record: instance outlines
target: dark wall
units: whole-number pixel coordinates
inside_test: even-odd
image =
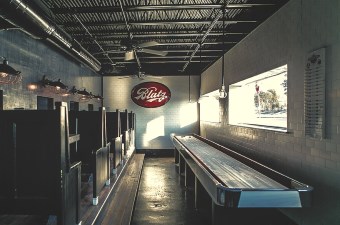
[[[0,56],[6,57],[12,67],[20,71],[23,78],[21,83],[13,85],[0,85],[0,89],[3,90],[3,106],[4,110],[17,108],[32,109],[37,109],[37,96],[42,96],[54,98],[54,101],[79,101],[78,97],[73,95],[66,97],[62,97],[54,93],[48,93],[40,91],[31,91],[27,88],[29,83],[41,80],[42,76],[46,75],[48,79],[53,80],[59,79],[70,88],[75,85],[77,89],[84,88],[94,94],[101,94],[101,77],[86,66],[82,65],[76,60],[45,40],[41,40],[35,39],[20,30],[0,30]],[[80,110],[87,110],[89,104],[93,104],[96,111],[101,103],[91,99],[89,102],[80,102]]]

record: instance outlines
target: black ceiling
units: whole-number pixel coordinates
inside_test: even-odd
[[[289,0],[224,0],[175,0],[41,0],[39,6],[52,21],[77,41],[91,54],[98,60],[109,75],[124,75],[133,73],[140,65],[141,71],[155,75],[198,75],[239,42],[260,24],[285,4]],[[124,61],[125,51],[130,48],[135,49],[137,56],[134,60]],[[137,46],[148,41],[150,46],[142,48]],[[158,51],[167,52],[166,56],[160,56]],[[113,65],[114,69],[110,70],[107,65]],[[223,13],[224,5],[227,10]]]

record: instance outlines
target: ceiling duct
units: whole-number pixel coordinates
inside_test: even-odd
[[[101,63],[82,47],[79,43],[63,30],[56,25],[49,21],[47,17],[37,14],[33,8],[24,3],[24,1],[20,0],[7,0],[7,3],[3,3],[2,9],[0,9],[0,16],[9,22],[21,28],[26,32],[36,38],[41,38],[46,39],[74,57],[92,68],[94,71],[99,72],[101,68]]]

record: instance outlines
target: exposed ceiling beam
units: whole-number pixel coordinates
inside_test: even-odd
[[[200,43],[194,42],[169,42],[167,43],[158,43],[157,47],[158,46],[168,46],[185,45],[193,45],[195,46],[199,44]],[[107,47],[121,47],[121,44],[117,43],[118,44],[109,44],[101,43],[102,46]],[[205,42],[201,45],[217,45],[222,44],[223,42],[215,41],[217,42]],[[236,44],[239,42],[233,41],[228,41],[230,42],[225,42],[223,43],[225,44]],[[82,45],[87,46],[96,45],[95,43],[82,43]]]
[[[155,34],[164,34],[168,33],[173,34],[181,34],[185,33],[192,34],[198,34],[199,30],[199,29],[195,28],[185,27],[185,29],[171,28],[173,29],[163,28],[164,29],[156,28],[143,27],[139,29],[135,28],[130,30],[130,32],[131,32],[138,36],[142,35]],[[112,35],[123,36],[127,37],[127,33],[125,29],[124,28],[120,29],[112,28],[114,29],[107,28],[103,29],[99,29],[95,28],[90,30],[92,34],[98,36],[103,35]],[[249,27],[250,24],[244,23],[242,27],[237,29],[234,27],[228,27],[226,34],[247,34],[252,31]],[[85,33],[84,31],[80,30],[76,30],[70,27],[67,31],[71,33],[75,36],[84,35]],[[220,27],[215,27],[213,31],[213,33],[223,33],[223,29],[221,25]]]
[[[186,61],[178,60],[164,61],[166,60],[158,61],[142,61],[141,59],[141,63],[144,64],[156,64],[173,63],[182,63],[184,64],[188,62]],[[213,61],[210,60],[192,60],[191,63],[209,63]],[[135,64],[135,62],[131,61],[123,61],[119,62],[115,62],[118,64]]]
[[[220,9],[224,6],[221,4],[166,4],[162,5],[149,5],[133,6],[123,7],[124,11],[142,11],[163,10],[192,10],[215,9]],[[121,7],[117,6],[92,6],[90,7],[73,7],[72,9],[64,7],[56,8],[51,9],[54,14],[62,14],[85,13],[104,13],[121,12]],[[275,6],[275,4],[261,3],[256,3],[254,4],[229,4],[227,9],[240,9],[256,7],[268,7]]]
[[[169,33],[141,34],[134,34],[133,37],[136,38],[140,38],[159,37],[167,37],[165,38],[174,37],[193,37],[202,36],[205,34],[199,33],[189,33],[185,32],[187,33]],[[110,35],[106,34],[102,35],[100,34],[95,35],[96,38],[107,38],[122,39],[127,37],[127,36],[126,32],[125,34],[114,34]],[[248,33],[242,33],[238,32],[232,33],[234,32],[226,32],[225,35],[245,35]],[[220,36],[224,34],[221,32],[212,32],[214,33],[209,33],[209,36]],[[85,34],[73,34],[75,37],[84,35]]]
[[[143,56],[139,55],[139,58],[142,59],[185,59],[191,56],[188,55],[176,56]],[[202,55],[201,58],[216,58],[221,57],[220,55]],[[124,56],[120,56],[122,57],[110,57],[110,59],[117,60],[123,60],[124,58]],[[98,60],[105,60],[108,58],[100,57],[99,56]],[[192,57],[195,58],[200,58],[199,54]]]
[[[103,52],[97,52],[93,53],[93,55],[106,54],[118,54],[123,53],[126,51],[124,50],[107,50]],[[193,50],[183,49],[179,49],[177,50],[165,50],[169,53],[189,53],[195,51]],[[203,49],[199,51],[203,52],[221,52],[224,50],[220,49]]]
[[[211,22],[210,20],[194,19],[190,19],[182,20],[184,19],[180,20],[165,20],[143,21],[135,22],[133,21],[129,22],[129,25],[134,26],[151,26],[170,25],[197,25],[210,24]],[[86,27],[97,26],[95,27],[108,26],[126,26],[124,21],[114,21],[110,22],[104,21],[99,21],[95,22],[83,22],[83,23]],[[227,24],[248,23],[256,23],[260,21],[252,19],[246,20],[247,19],[239,20],[234,20],[226,19],[225,22],[226,26]],[[77,27],[78,25],[77,23],[71,22],[65,22],[65,23],[58,24],[65,27]],[[222,23],[224,21],[220,20],[216,22],[218,23]]]

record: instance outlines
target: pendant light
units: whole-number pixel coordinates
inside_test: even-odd
[[[21,72],[16,70],[7,64],[9,63],[5,57],[0,57],[1,58],[3,59],[3,64],[0,64],[0,84],[14,84],[18,83],[22,80],[22,76],[20,74]]]
[[[29,83],[27,87],[28,89],[29,90],[37,93],[53,95],[59,95],[63,97],[66,97],[70,95],[71,94],[69,88],[68,90],[68,86],[61,82],[61,79],[55,80],[49,80],[46,75],[43,75],[42,79],[36,82]]]
[[[92,93],[87,91],[85,87],[83,90],[79,90],[76,92],[78,96],[78,100],[81,102],[86,102],[91,100],[92,98]]]
[[[222,29],[223,33],[222,38],[222,53],[223,51],[222,60],[222,73],[221,80],[222,78],[222,83],[221,87],[219,91],[219,98],[226,98],[227,96],[226,89],[225,91],[224,78],[224,54],[225,56],[224,47],[225,47],[224,44],[225,27],[225,15],[226,7],[225,0],[224,0],[223,11],[223,16],[222,18],[223,22]]]
[[[191,103],[191,76],[190,73],[188,77],[189,81],[188,80],[189,84],[189,91],[188,89],[189,93],[189,103]]]

